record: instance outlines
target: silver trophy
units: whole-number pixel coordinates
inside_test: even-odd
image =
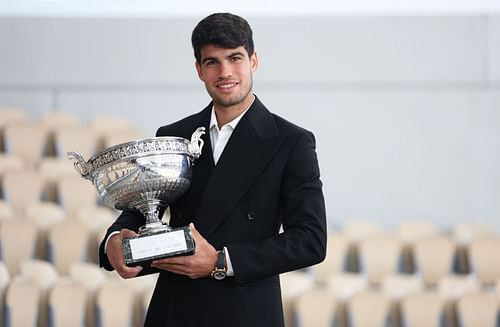
[[[145,265],[156,259],[181,255],[188,255],[194,253],[195,245],[189,226],[173,229],[166,223],[161,221],[159,215],[162,210],[185,193],[190,185],[193,161],[200,157],[204,141],[200,138],[205,132],[205,127],[199,127],[192,135],[190,140],[179,137],[158,137],[128,142],[111,147],[93,156],[86,162],[80,154],[75,152],[69,152],[68,157],[75,161],[74,166],[83,178],[90,180],[96,187],[100,197],[107,206],[118,210],[133,209],[139,210],[144,216],[146,220],[145,225],[140,228],[137,237],[123,239],[122,244],[126,266]]]

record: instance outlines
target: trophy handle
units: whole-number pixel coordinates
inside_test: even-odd
[[[68,158],[75,161],[74,164],[75,169],[81,174],[81,176],[85,178],[85,179],[92,180],[90,173],[92,169],[91,165],[85,161],[83,157],[79,153],[75,152],[68,152]]]
[[[194,159],[198,159],[201,154],[201,153],[204,143],[203,139],[201,138],[205,133],[205,127],[198,127],[193,133],[191,137],[191,142],[188,147],[188,150],[190,153],[194,158]]]

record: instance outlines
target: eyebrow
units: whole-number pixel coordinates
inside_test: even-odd
[[[229,58],[237,56],[244,56],[244,53],[240,51],[235,51],[226,56],[225,58]],[[203,64],[207,62],[207,61],[211,61],[213,60],[217,61],[220,60],[216,57],[205,57],[207,58],[203,58],[201,63]]]

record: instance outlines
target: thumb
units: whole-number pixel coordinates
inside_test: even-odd
[[[137,235],[134,231],[127,229],[123,229],[120,231],[120,235],[122,239],[125,238],[131,238]]]

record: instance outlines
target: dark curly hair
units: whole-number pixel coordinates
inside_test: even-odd
[[[191,40],[197,64],[201,62],[201,47],[211,44],[225,48],[233,49],[243,45],[250,57],[254,51],[253,35],[252,30],[246,19],[230,13],[214,13],[201,20],[193,30]]]

